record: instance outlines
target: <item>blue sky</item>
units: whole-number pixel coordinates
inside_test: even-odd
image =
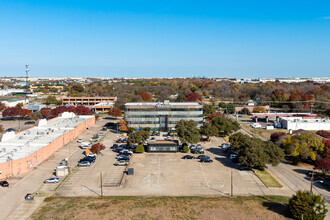
[[[321,76],[330,77],[330,2],[325,0],[248,0],[188,1],[180,0],[172,1],[92,0],[88,1],[84,0],[0,0],[0,75],[5,76],[13,76],[24,75],[24,64],[29,62],[32,76],[67,76],[78,77],[82,76],[115,77],[177,77],[194,76],[221,77],[316,77]]]

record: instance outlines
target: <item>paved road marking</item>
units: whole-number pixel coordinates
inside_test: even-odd
[[[209,184],[207,180],[203,169],[201,163],[199,163],[201,169],[204,177],[205,182],[206,182],[208,188],[209,188]]]

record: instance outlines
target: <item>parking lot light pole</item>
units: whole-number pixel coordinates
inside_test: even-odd
[[[312,193],[313,183],[314,174],[314,170],[312,170],[311,184],[310,189],[310,193]]]

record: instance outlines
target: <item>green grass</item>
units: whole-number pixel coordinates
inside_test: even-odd
[[[266,187],[270,187],[281,188],[282,186],[281,184],[277,182],[275,178],[273,177],[265,170],[262,171],[254,169],[255,174],[257,175],[266,186]]]

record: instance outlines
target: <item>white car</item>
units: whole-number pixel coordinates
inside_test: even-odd
[[[261,128],[261,124],[257,123],[254,123],[249,125],[253,128]]]
[[[59,182],[59,178],[57,177],[52,177],[47,179],[43,182],[46,183],[58,183]]]
[[[221,145],[222,149],[225,149],[230,148],[230,144],[226,143],[224,143]]]
[[[125,166],[130,164],[129,161],[119,160],[121,161],[117,161],[113,164],[116,166]]]
[[[85,156],[92,157],[96,157],[97,155],[93,153],[89,153]]]
[[[91,165],[90,162],[86,161],[81,161],[83,162],[78,163],[78,167],[89,166]]]
[[[236,154],[230,154],[229,159],[231,160],[238,157],[238,155]]]
[[[84,141],[84,139],[82,138],[80,138],[76,141],[79,143],[85,142]]]
[[[80,147],[83,149],[86,149],[92,146],[92,143],[85,142],[83,143],[82,143]]]

